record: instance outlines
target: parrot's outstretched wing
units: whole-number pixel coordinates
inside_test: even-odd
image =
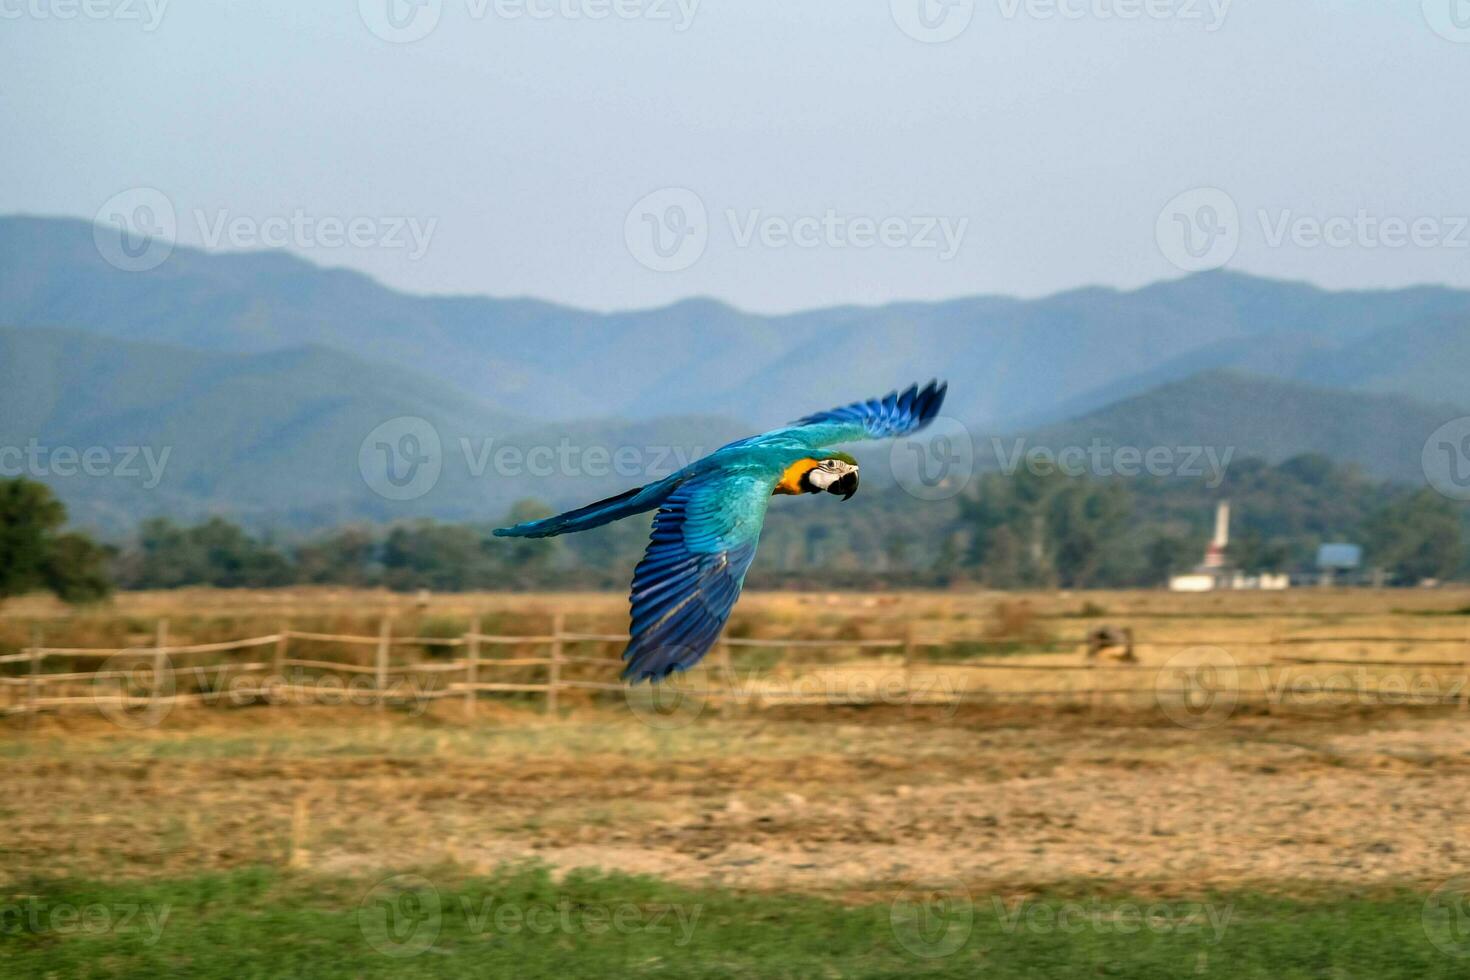
[[[785,427],[735,443],[731,447],[789,444],[816,448],[854,441],[906,436],[922,429],[937,416],[947,391],[947,383],[932,381],[923,388],[913,385],[902,392],[894,391],[884,397],[856,403],[807,416]]]
[[[678,481],[677,475],[647,486],[634,488],[616,495],[555,516],[494,530],[494,536],[540,538],[595,528],[632,515],[653,509],[666,499]]]
[[[792,424],[787,431],[794,430],[811,445],[816,447],[866,439],[878,439],[908,435],[924,427],[937,416],[947,391],[947,385],[932,381],[922,389],[914,385],[902,392],[892,392],[882,398],[857,403],[807,416]]]
[[[622,657],[627,663],[622,676],[635,682],[660,679],[675,671],[684,671],[699,661],[717,639],[740,593],[746,573],[754,557],[767,506],[778,476],[716,470],[683,483],[663,504],[654,521],[650,544],[634,575],[630,599],[632,611],[631,640]]]

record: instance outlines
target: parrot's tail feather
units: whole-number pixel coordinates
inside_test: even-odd
[[[667,494],[655,491],[664,489],[658,484],[635,488],[605,499],[552,517],[494,530],[495,536],[539,538],[592,529],[632,515],[657,508]]]

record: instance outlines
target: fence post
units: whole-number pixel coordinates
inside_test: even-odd
[[[39,694],[39,676],[42,661],[45,655],[42,651],[42,635],[39,626],[33,625],[31,629],[31,656],[26,698],[27,727],[33,725],[37,709],[36,704]]]
[[[906,623],[903,650],[903,675],[905,696],[909,705],[913,706],[912,675],[914,658],[916,650],[915,625],[911,620]]]
[[[466,671],[466,679],[467,689],[465,694],[464,711],[467,720],[473,719],[477,692],[473,688],[477,682],[481,626],[481,618],[477,616],[472,619],[470,634],[467,638],[467,649],[468,661]]]
[[[1085,649],[1085,665],[1087,669],[1085,674],[1087,687],[1085,691],[1089,713],[1095,716],[1099,711],[1102,701],[1100,686],[1106,680],[1099,680],[1096,671],[1101,667],[1101,650],[1105,648],[1106,640],[1088,635],[1084,637]]]
[[[1460,707],[1462,711],[1470,711],[1470,655],[1467,655],[1464,677],[1462,679],[1462,685],[1460,699]]]
[[[720,711],[721,717],[729,717],[733,712],[738,694],[736,680],[731,659],[730,646],[722,637],[716,647],[716,661],[723,676],[724,697],[722,698]]]
[[[310,853],[308,845],[310,818],[308,801],[304,791],[294,800],[289,843],[288,866],[294,868],[306,868],[310,862]]]
[[[162,695],[164,670],[167,659],[167,650],[169,639],[169,622],[167,618],[160,618],[156,623],[155,646],[155,652],[153,660],[153,696],[155,700]]]
[[[387,687],[387,672],[390,646],[391,626],[391,616],[385,612],[381,619],[376,654],[375,684],[377,696],[377,707],[381,710],[385,705],[385,694]]]
[[[288,624],[285,620],[279,624],[278,637],[274,648],[272,674],[284,683],[285,661],[288,655]]]
[[[558,709],[558,690],[560,679],[563,650],[564,614],[560,612],[555,612],[552,619],[551,661],[548,670],[547,713],[555,717]]]

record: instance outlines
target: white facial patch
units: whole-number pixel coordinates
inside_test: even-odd
[[[855,473],[859,467],[841,460],[827,460],[810,470],[807,476],[808,482],[814,487],[820,490],[825,490],[850,473]]]
[[[818,489],[824,490],[841,477],[833,471],[824,469],[820,467],[816,467],[809,472],[807,478],[809,483]]]

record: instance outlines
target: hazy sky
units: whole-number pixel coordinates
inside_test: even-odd
[[[321,264],[353,266],[409,291],[530,295],[601,309],[653,305],[702,293],[758,311],[994,292],[1035,295],[1093,282],[1127,287],[1213,265],[1343,287],[1470,280],[1470,0],[973,0],[691,0],[0,0],[0,211],[162,221],[170,209],[179,242],[223,248],[278,241]]]

